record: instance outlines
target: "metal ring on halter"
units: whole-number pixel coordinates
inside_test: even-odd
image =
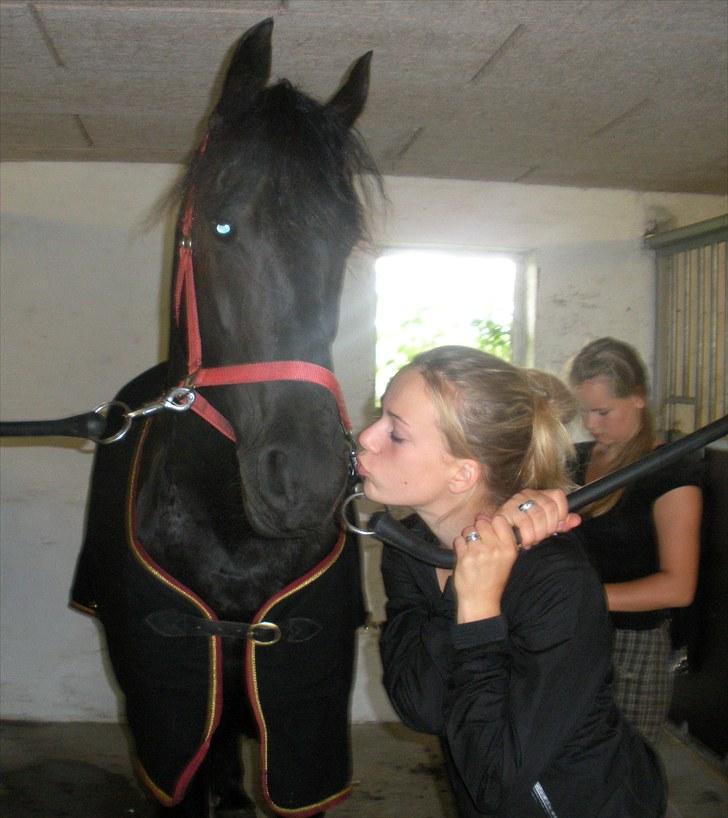
[[[526,512],[536,505],[535,501],[528,499],[522,503],[517,506],[518,510],[523,511],[521,512]]]
[[[119,407],[123,414],[123,422],[121,427],[118,431],[111,435],[103,438],[96,438],[90,437],[91,441],[101,444],[108,444],[117,442],[125,436],[131,427],[132,419],[129,417],[130,407],[121,401],[113,400],[101,404],[94,409],[94,413],[102,417],[106,418],[110,409],[114,407]]]
[[[163,402],[164,408],[175,411],[182,412],[189,410],[196,399],[197,394],[193,387],[187,386],[181,386],[171,390],[162,398]]]
[[[354,525],[348,518],[345,512],[352,501],[361,497],[365,496],[363,491],[354,491],[343,503],[341,509],[341,517],[348,530],[354,533],[364,536],[374,536],[376,532],[369,530],[364,530]]]
[[[477,531],[473,531],[464,536],[464,541],[470,543],[475,542],[481,540],[481,538]]]

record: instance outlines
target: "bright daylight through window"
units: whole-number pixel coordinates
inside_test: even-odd
[[[376,399],[380,398],[393,374],[420,351],[442,344],[459,344],[477,347],[507,360],[511,359],[512,330],[514,311],[514,292],[517,266],[514,258],[501,254],[450,253],[442,251],[404,250],[389,252],[381,256],[375,263],[377,298]]]

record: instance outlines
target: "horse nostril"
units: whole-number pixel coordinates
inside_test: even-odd
[[[258,454],[256,473],[247,495],[250,513],[255,521],[258,514],[263,516],[256,520],[260,526],[264,517],[268,520],[263,525],[274,526],[277,531],[299,532],[304,529],[315,528],[331,516],[336,499],[345,488],[348,472],[348,449],[339,446],[334,450],[327,450],[323,444],[313,447],[313,451],[302,451],[280,443],[267,446]],[[321,474],[321,463],[330,464]]]
[[[296,491],[295,482],[295,476],[289,462],[288,455],[283,449],[271,448],[261,453],[259,474],[261,483],[260,489],[276,506],[275,500],[279,498],[287,504],[294,503]]]

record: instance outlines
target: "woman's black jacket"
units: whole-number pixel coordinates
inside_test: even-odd
[[[450,580],[442,593],[433,567],[386,547],[381,566],[387,595],[386,620],[380,644],[386,690],[398,715],[408,727],[441,737],[448,772],[461,818],[487,815],[514,818],[657,818],[665,813],[667,787],[656,756],[621,718],[613,700],[611,688],[611,629],[601,585],[579,544],[579,535],[573,532],[548,539],[518,556],[502,598],[502,616],[463,625],[455,625],[455,601]],[[417,517],[406,520],[421,535],[428,531]]]

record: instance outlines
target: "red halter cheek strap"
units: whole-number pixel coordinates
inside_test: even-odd
[[[317,384],[329,390],[336,401],[342,425],[346,434],[350,434],[352,429],[339,384],[331,371],[313,363],[302,361],[273,361],[206,368],[202,366],[202,348],[194,284],[191,233],[193,213],[190,198],[180,221],[181,237],[178,250],[178,261],[174,289],[174,307],[175,323],[179,328],[182,300],[184,305],[187,341],[187,378],[180,384],[195,388],[209,386],[236,385],[250,383],[280,381],[301,381]],[[232,441],[236,440],[235,433],[228,420],[197,391],[191,409]]]
[[[192,217],[192,206],[189,200],[181,219],[180,226],[181,236],[178,249],[178,259],[174,292],[175,323],[179,329],[181,301],[184,295],[187,334],[187,344],[188,374],[198,371],[202,364],[201,342],[194,284],[191,235]]]

